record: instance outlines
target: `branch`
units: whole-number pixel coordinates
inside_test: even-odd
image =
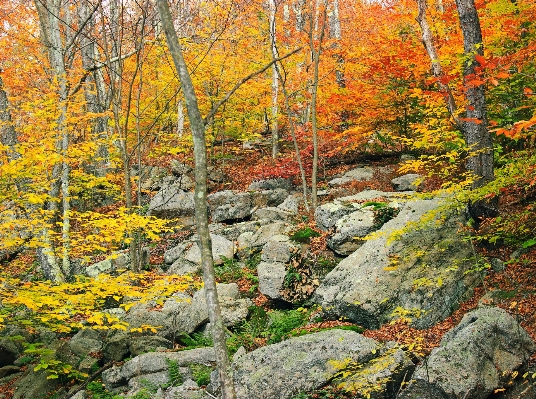
[[[74,36],[71,39],[67,44],[64,49],[64,55],[74,43],[75,41],[81,33],[84,28],[93,16],[93,15],[96,11],[100,5],[100,2],[97,2],[93,9],[88,15],[87,17],[80,26],[75,32]]]
[[[268,69],[274,64],[283,60],[295,54],[300,51],[303,47],[300,47],[285,55],[281,57],[274,59],[262,68],[254,72],[240,80],[224,97],[213,106],[211,110],[208,114],[203,120],[205,125],[209,124],[218,110],[224,103],[228,101],[231,96],[245,83],[254,77],[264,72]]]
[[[69,94],[71,96],[77,93],[85,82],[89,74],[99,69],[111,64],[115,62],[121,61],[137,53],[138,53],[139,49],[136,49],[124,55],[116,57],[112,59],[107,63],[98,61],[98,63],[85,70],[83,75],[80,79],[77,85],[73,88]]]

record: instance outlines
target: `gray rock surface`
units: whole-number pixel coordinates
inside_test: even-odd
[[[15,361],[19,356],[22,352],[22,348],[13,341],[7,338],[0,338],[0,367],[14,364]]]
[[[232,259],[236,250],[235,244],[224,237],[220,235],[214,234],[210,234],[212,245],[213,260],[216,265],[222,264],[224,262],[222,256],[229,259]],[[196,236],[194,238],[194,242],[184,254],[184,258],[192,263],[200,265],[201,263],[201,253],[198,245],[195,241]]]
[[[248,190],[253,191],[272,190],[280,188],[280,189],[284,189],[288,191],[292,190],[293,186],[291,179],[285,178],[274,178],[272,179],[267,179],[253,182],[248,186]]]
[[[208,202],[213,224],[214,223],[240,219],[244,219],[251,216],[251,213],[253,209],[251,193],[247,193],[227,190],[208,195]]]
[[[268,207],[266,208],[260,208],[253,211],[252,218],[254,220],[280,221],[289,221],[294,214],[290,212],[281,209],[277,207]]]
[[[399,390],[401,385],[404,380],[408,380],[415,367],[408,354],[401,349],[399,345],[394,342],[389,342],[380,349],[380,355],[369,362],[361,365],[355,372],[347,376],[336,381],[338,386],[342,387],[346,390],[359,394],[359,397],[367,397],[371,399],[387,399],[394,398]]]
[[[279,209],[283,210],[292,214],[297,214],[299,209],[299,205],[303,202],[302,196],[298,194],[293,194],[295,195],[289,195],[282,203],[277,206]]]
[[[149,207],[148,214],[154,216],[161,218],[168,219],[183,217],[188,216],[193,216],[195,212],[194,203],[194,194],[191,192],[184,192],[178,185],[163,186],[158,193],[152,198]]]
[[[216,362],[214,349],[211,346],[206,348],[199,348],[191,350],[178,352],[153,352],[140,355],[128,361],[121,366],[115,366],[103,372],[102,377],[103,382],[108,390],[113,390],[121,386],[126,386],[131,379],[162,372],[166,373],[169,368],[169,361],[176,362],[179,367],[186,367],[195,364],[213,365]]]
[[[271,238],[263,247],[261,256],[261,260],[265,262],[273,262],[286,263],[290,261],[293,255],[295,255],[301,248],[296,244],[286,235],[276,235],[271,237]]]
[[[332,317],[345,317],[367,328],[376,328],[395,317],[394,311],[406,310],[412,319],[412,326],[419,328],[427,328],[450,315],[457,305],[472,293],[472,288],[480,283],[480,275],[476,272],[465,273],[474,268],[475,260],[471,245],[458,232],[459,226],[464,223],[464,218],[456,213],[448,216],[440,212],[441,200],[414,200],[405,204],[397,217],[388,222],[377,232],[378,236],[366,242],[328,274],[315,292],[313,300],[321,306],[326,314]],[[428,222],[421,219],[427,215]]]
[[[181,242],[183,243],[180,243],[174,247],[169,249],[164,252],[164,259],[165,263],[170,265],[172,264],[183,255],[183,253],[194,243],[190,242],[186,242],[188,243]]]
[[[290,225],[284,222],[274,222],[262,226],[254,232],[247,231],[239,236],[237,240],[238,247],[237,249],[239,258],[249,257],[252,253],[259,252],[266,243],[274,236],[287,233],[290,229]]]
[[[335,223],[335,234],[328,239],[327,242],[328,247],[335,251],[337,254],[345,256],[349,255],[362,245],[364,243],[363,238],[367,236],[370,233],[376,230],[374,218],[374,212],[371,207],[366,207],[344,216]]]
[[[283,287],[286,273],[286,268],[284,263],[274,262],[262,262],[257,266],[257,270],[259,282],[259,290],[262,294],[274,299],[281,298],[280,291]]]
[[[364,203],[368,201],[375,200],[379,198],[392,199],[399,197],[402,198],[401,193],[385,192],[374,190],[365,190],[355,195],[338,198],[332,202],[327,203],[320,206],[315,210],[315,219],[318,227],[323,230],[326,231],[335,226],[337,221],[344,216],[352,213],[362,208]]]
[[[166,273],[170,275],[178,275],[195,274],[199,272],[202,268],[200,264],[192,262],[188,260],[183,258],[179,258],[167,269]]]
[[[176,160],[172,160],[171,163],[171,173],[175,176],[180,176],[188,174],[192,172],[193,172],[193,168],[190,166]]]
[[[427,360],[415,372],[411,380],[421,380],[431,384],[444,391],[448,398],[459,399],[485,399],[496,389],[502,387],[511,377],[512,373],[524,364],[536,349],[536,345],[525,330],[503,309],[491,307],[482,307],[466,314],[460,324],[445,334],[438,348],[434,348]],[[414,389],[411,383],[401,398],[412,398],[416,396],[412,393]]]
[[[345,184],[353,181],[368,180],[372,179],[374,171],[374,167],[364,166],[365,167],[360,167],[347,171],[342,177],[333,179],[327,183],[331,186],[336,186]]]
[[[419,174],[405,174],[405,175],[392,179],[391,182],[393,186],[396,191],[413,191],[417,190],[419,186],[418,182],[422,182],[423,176]]]
[[[325,385],[338,371],[335,362],[340,362],[347,359],[361,363],[365,363],[375,357],[373,353],[378,349],[379,343],[354,332],[342,330],[330,330],[294,338],[275,344],[260,348],[239,357],[232,365],[236,391],[238,399],[288,399],[300,392],[314,389]]]

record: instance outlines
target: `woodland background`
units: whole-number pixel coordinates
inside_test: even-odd
[[[204,122],[209,165],[229,176],[227,181],[209,189],[244,188],[253,180],[270,177],[291,177],[311,188],[309,213],[317,203],[316,192],[347,163],[411,154],[416,158],[401,165],[399,173],[416,172],[426,175],[425,192],[444,191],[454,194],[458,204],[499,201],[498,212],[477,215],[475,241],[483,243],[482,251],[511,251],[520,247],[531,249],[536,243],[535,227],[536,159],[535,151],[536,99],[536,5],[533,0],[505,0],[475,1],[483,42],[466,50],[457,5],[452,0],[371,2],[332,0],[209,1],[173,0],[170,5],[177,34],[193,81]],[[129,248],[135,272],[144,268],[140,247],[176,230],[175,222],[144,215],[152,192],[135,172],[145,165],[169,166],[173,159],[192,164],[192,140],[183,92],[167,45],[156,6],[151,0],[45,0],[4,0],[0,5],[0,249],[3,261],[1,281],[4,287],[22,287],[42,278],[57,283],[71,280],[77,268],[103,258],[118,249]],[[492,139],[492,147],[480,149],[467,142],[463,124],[483,128]],[[466,166],[487,150],[495,167],[490,176],[475,176]],[[484,117],[475,117],[467,94],[473,91],[485,93]],[[29,295],[25,305],[39,311],[41,299]],[[8,308],[1,308],[0,323],[12,316]],[[58,315],[55,322],[68,320],[72,315]],[[122,292],[118,281],[108,290]]]

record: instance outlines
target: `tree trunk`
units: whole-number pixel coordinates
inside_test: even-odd
[[[419,11],[417,19],[422,31],[422,41],[431,61],[433,75],[438,79],[440,89],[445,99],[447,106],[449,112],[456,122],[456,124],[459,124],[456,114],[457,109],[453,95],[449,86],[440,80],[444,75],[436,48],[433,42],[433,36],[426,17],[427,4],[426,0],[417,0],[418,7]]]
[[[18,135],[12,123],[11,114],[9,110],[10,106],[1,76],[0,77],[0,143],[5,146],[8,147],[6,153],[8,161],[19,158],[21,156],[16,152],[15,147],[18,143]]]
[[[278,100],[279,82],[276,62],[272,66],[272,115],[271,122],[272,144],[272,158],[275,159],[279,152],[279,143],[278,120]],[[277,59],[276,34],[276,4],[275,0],[269,0],[269,7],[270,14],[269,19],[269,25],[270,43],[273,59]]]
[[[38,0],[35,3],[39,16],[41,39],[47,51],[52,73],[58,84],[59,105],[60,113],[57,130],[59,137],[56,147],[62,156],[62,162],[59,168],[56,178],[61,180],[61,186],[63,213],[62,222],[62,266],[63,276],[58,275],[52,279],[62,281],[70,272],[70,261],[69,257],[70,247],[70,209],[69,186],[69,166],[67,162],[67,153],[69,145],[69,133],[66,125],[68,92],[64,54],[64,45],[61,37],[60,24],[61,1],[57,0],[49,0],[44,3]],[[45,251],[49,257],[54,256],[54,251],[50,247],[51,241],[48,237],[45,241]],[[57,181],[52,181],[51,193],[55,193]],[[48,236],[48,232],[43,232],[44,236]],[[55,267],[50,270],[57,270]]]
[[[465,59],[464,74],[466,105],[465,118],[461,123],[464,136],[470,152],[467,163],[467,170],[474,175],[474,181],[471,188],[479,188],[494,179],[493,158],[493,145],[491,136],[488,130],[488,125],[485,92],[485,86],[481,84],[474,84],[476,67],[481,66],[476,56],[483,56],[483,47],[482,34],[478,14],[473,0],[456,0],[464,42]],[[477,221],[483,217],[494,216],[497,211],[498,199],[491,201],[481,200],[469,205],[471,216]]]
[[[195,211],[196,225],[202,261],[206,300],[212,331],[215,352],[222,388],[223,399],[232,399],[236,398],[226,343],[226,337],[216,287],[211,243],[208,226],[207,197],[207,175],[205,129],[205,123],[200,113],[194,88],[191,78],[183,57],[182,51],[173,23],[167,0],[157,0],[158,8],[169,49],[171,53],[175,67],[179,76],[184,95],[194,143],[195,173],[196,184],[195,189]]]

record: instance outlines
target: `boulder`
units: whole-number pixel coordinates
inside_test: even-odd
[[[280,204],[276,207],[284,211],[288,212],[292,214],[297,214],[299,209],[299,205],[303,202],[302,196],[298,194],[299,195],[290,195]]]
[[[238,399],[289,399],[300,392],[307,391],[323,386],[332,379],[341,368],[337,366],[347,359],[361,364],[373,359],[380,344],[355,332],[335,329],[316,333],[294,338],[275,344],[263,347],[241,356],[232,363],[233,374],[235,381],[236,394]]]
[[[286,274],[286,268],[284,263],[274,262],[261,262],[257,267],[257,271],[259,283],[259,291],[264,295],[270,298],[275,299],[281,298],[280,290],[284,287],[284,281]]]
[[[148,211],[148,215],[166,219],[171,219],[175,218],[193,216],[195,212],[194,199],[194,193],[183,191],[179,186],[173,185],[162,187],[160,190],[151,200]]]
[[[13,365],[15,361],[19,356],[22,352],[22,347],[13,340],[6,338],[0,338],[0,367],[11,365]]]
[[[85,275],[94,278],[103,273],[109,274],[121,270],[130,269],[131,265],[129,251],[122,251],[120,252],[116,252],[111,256],[104,260],[85,267],[81,266],[80,271]],[[145,247],[142,251],[142,255],[141,264],[145,265],[149,263],[149,251]]]
[[[290,261],[293,255],[299,252],[300,247],[293,242],[287,235],[274,235],[263,247],[261,256],[261,260],[265,262],[273,262],[286,263]]]
[[[166,273],[170,275],[178,275],[180,276],[190,274],[196,274],[202,269],[201,264],[192,262],[182,257],[178,259],[167,269]]]
[[[199,327],[208,322],[208,312],[205,297],[204,288],[195,292],[192,297],[184,293],[178,293],[166,300],[161,309],[154,307],[154,303],[139,304],[132,307],[124,318],[131,328],[137,328],[143,325],[158,326],[157,336],[173,341],[178,332],[189,334],[193,332]],[[226,326],[233,326],[246,318],[248,314],[248,309],[252,304],[251,300],[239,298],[238,286],[234,283],[228,284],[218,284],[217,289],[223,318]]]
[[[252,219],[255,220],[279,221],[289,221],[294,214],[276,207],[269,207],[265,208],[260,208],[255,210],[252,215]]]
[[[215,265],[221,265],[224,261],[222,257],[230,259],[234,258],[234,254],[236,251],[235,244],[224,237],[216,234],[210,234],[212,245],[212,250],[213,260]],[[195,264],[201,265],[201,252],[197,243],[194,242],[185,253],[184,256],[185,259]]]
[[[173,264],[176,260],[180,258],[187,249],[189,249],[189,245],[190,246],[194,244],[190,242],[186,243],[182,242],[176,246],[169,249],[164,252],[164,262],[169,265]]]
[[[392,192],[385,192],[374,190],[365,190],[355,195],[338,198],[332,202],[324,204],[316,208],[315,213],[315,219],[318,227],[323,230],[326,231],[335,226],[337,221],[343,217],[361,209],[366,202],[383,198],[387,200],[396,198],[401,196],[401,194]]]
[[[355,181],[369,180],[373,178],[374,168],[367,166],[363,166],[347,171],[342,177],[336,178],[327,183],[331,186],[336,186],[345,184],[350,182]]]
[[[176,363],[179,369],[194,364],[212,365],[216,362],[214,349],[210,347],[177,352],[151,352],[140,355],[126,362],[121,366],[115,366],[107,370],[102,373],[102,380],[105,385],[107,390],[113,391],[120,387],[126,387],[131,379],[135,379],[130,385],[134,386],[143,376],[148,376],[152,375],[159,379],[163,374],[168,375],[170,361]],[[185,377],[188,377],[187,371],[181,370],[185,372]]]
[[[157,336],[141,336],[137,337],[131,337],[129,341],[129,349],[132,356],[136,356],[147,352],[165,350],[173,348],[173,344],[170,340]]]
[[[328,247],[340,255],[346,256],[351,254],[364,243],[363,238],[377,229],[374,218],[374,212],[371,207],[366,207],[344,216],[335,223],[335,234],[328,239],[327,242]]]
[[[517,323],[515,319],[502,309],[493,307],[482,307],[466,314],[460,324],[445,334],[438,348],[434,349],[422,365],[418,367],[412,377],[412,382],[399,397],[405,399],[420,397],[416,394],[429,384],[437,391],[443,391],[443,397],[451,399],[485,399],[498,388],[502,388],[512,377],[512,373],[525,364],[536,349],[536,345],[525,330]]]
[[[249,257],[252,253],[259,252],[262,248],[273,236],[287,233],[290,229],[290,226],[284,222],[280,221],[264,225],[258,228],[255,232],[247,231],[241,234],[237,239],[238,248],[237,249],[237,253],[239,258]]]
[[[470,296],[474,287],[482,281],[479,272],[473,271],[476,260],[471,245],[457,230],[466,220],[456,212],[441,211],[442,200],[429,200],[414,200],[404,204],[398,216],[388,222],[376,233],[376,237],[367,241],[352,254],[342,261],[325,278],[315,292],[313,300],[321,306],[329,317],[337,318],[344,317],[366,328],[376,328],[400,314],[412,318],[412,326],[418,328],[428,328],[447,317],[457,308],[458,304]]]
[[[397,191],[415,191],[418,187],[424,176],[417,174],[405,174],[405,175],[392,179],[391,182],[393,184],[393,188]]]
[[[209,194],[207,199],[213,223],[244,219],[250,217],[253,209],[251,193],[246,193],[229,190]]]
[[[395,342],[389,342],[380,349],[380,355],[367,363],[361,365],[358,369],[342,378],[337,379],[337,386],[349,391],[359,394],[359,397],[364,397],[372,399],[386,399],[395,398],[403,382],[409,378],[415,367],[407,353]]]
[[[289,191],[293,189],[293,184],[291,179],[287,178],[271,178],[273,179],[268,179],[257,181],[252,182],[248,187],[248,191],[259,191],[268,190],[283,189]]]
[[[186,164],[180,162],[176,160],[172,160],[171,163],[171,173],[175,176],[177,177],[191,173],[194,169],[192,167]]]

